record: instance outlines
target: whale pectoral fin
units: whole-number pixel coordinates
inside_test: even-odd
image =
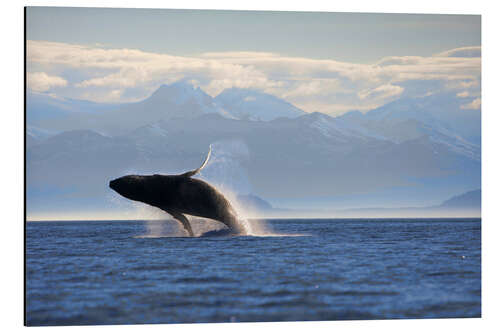
[[[171,215],[182,224],[184,228],[189,234],[192,238],[194,235],[188,219],[181,213],[179,213],[175,211],[168,210],[167,212]]]
[[[205,160],[202,165],[198,168],[194,170],[190,171],[187,172],[182,174],[181,176],[189,177],[193,176],[202,170],[206,165],[210,157],[211,153],[211,144],[209,147],[209,151]]]

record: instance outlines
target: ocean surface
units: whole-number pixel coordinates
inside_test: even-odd
[[[210,224],[197,223],[193,229],[203,237],[185,237],[174,221],[100,221],[28,222],[26,229],[26,319],[28,325],[86,325],[109,324],[232,322],[424,318],[481,317],[481,219],[287,219],[280,220],[250,221],[256,231],[254,236],[236,236],[210,235]]]

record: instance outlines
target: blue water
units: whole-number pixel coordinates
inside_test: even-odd
[[[27,222],[26,257],[26,316],[28,325],[54,325],[276,321],[406,318],[481,317],[481,219],[311,220],[267,220],[267,225],[277,233],[300,234],[295,236],[255,237],[142,237],[161,227],[177,225],[169,221],[155,221]]]

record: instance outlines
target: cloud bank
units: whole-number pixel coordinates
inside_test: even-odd
[[[27,41],[28,88],[34,91],[54,93],[61,96],[104,102],[125,102],[139,100],[149,96],[159,85],[183,79],[189,80],[213,96],[228,88],[246,88],[259,90],[284,98],[308,112],[319,111],[335,115],[354,109],[367,110],[381,105],[403,96],[449,91],[476,96],[480,94],[481,68],[481,50],[479,46],[467,47],[446,51],[429,57],[413,56],[400,56],[386,57],[373,64],[363,64],[285,56],[280,54],[261,52],[211,52],[189,57],[147,52],[135,49],[111,49],[100,46],[90,46],[44,41]]]
[[[44,92],[48,91],[53,88],[58,87],[63,87],[67,86],[67,82],[64,78],[56,76],[51,76],[44,72],[32,72],[27,74],[27,88],[35,92]]]

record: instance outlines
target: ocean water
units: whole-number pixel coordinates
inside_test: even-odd
[[[105,221],[27,222],[26,233],[26,319],[28,325],[70,325],[279,321],[471,317],[481,317],[481,219],[476,219],[290,219],[263,221],[268,228],[258,236],[224,236],[184,237],[174,221]]]

